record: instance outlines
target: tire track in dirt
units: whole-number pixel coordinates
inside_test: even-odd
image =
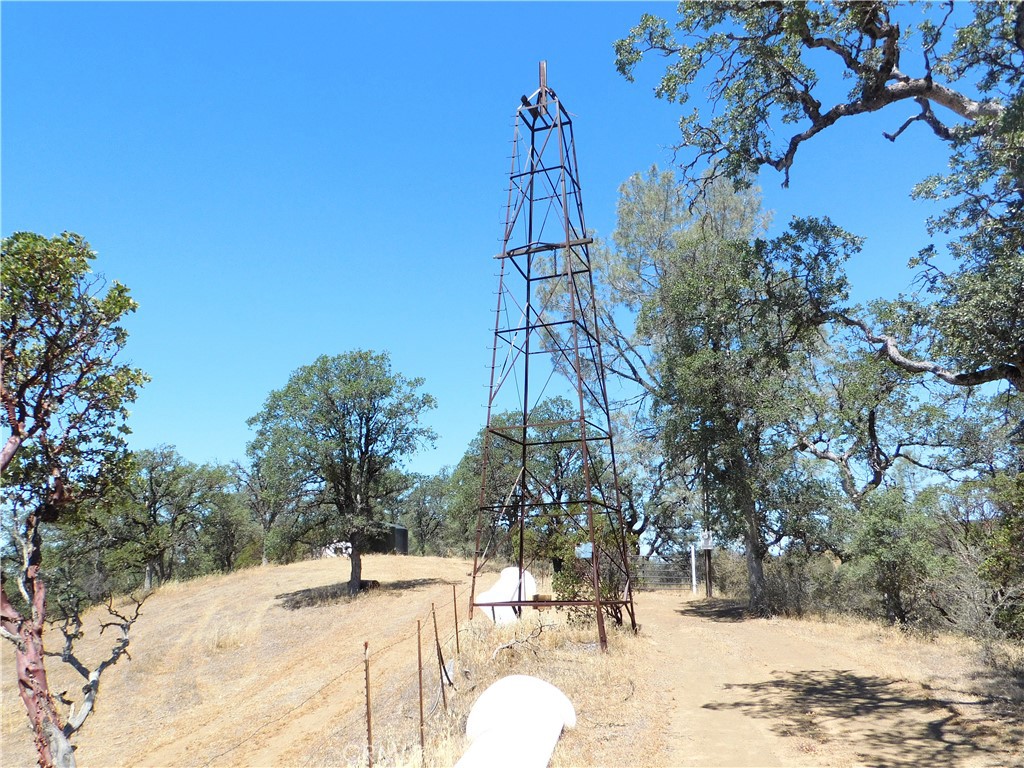
[[[737,657],[749,660],[749,647],[737,637],[719,631],[709,622],[688,620],[678,613],[683,602],[681,595],[643,594],[637,601],[643,633],[651,638],[653,653],[658,659],[658,676],[651,682],[666,703],[666,717],[670,746],[669,766],[777,766],[785,764],[778,754],[780,746],[764,724],[733,711],[709,709],[707,704],[729,694],[727,685],[740,679],[747,683],[754,680],[761,670],[739,677],[728,660]]]
[[[221,581],[215,589],[204,590],[195,596],[172,595],[168,605],[160,606],[161,614],[181,617],[175,632],[156,635],[162,640],[171,639],[165,650],[156,652],[158,660],[150,674],[159,680],[167,681],[154,686],[161,692],[151,711],[158,718],[168,715],[179,708],[199,707],[208,700],[216,684],[207,668],[212,655],[217,651],[217,646],[227,629],[242,617],[247,626],[254,621],[250,612],[239,618],[241,599],[237,591],[229,588]],[[158,730],[133,741],[136,749],[127,760],[127,764],[174,765],[179,763],[161,760],[162,750],[169,748],[176,753],[182,744],[197,739],[216,726],[194,729],[185,737],[173,731],[165,734]],[[148,641],[155,644],[157,638],[140,638],[138,645]],[[252,625],[257,637],[261,618]],[[195,605],[203,605],[204,609],[196,616]],[[150,645],[150,652],[158,650]]]
[[[131,659],[105,675],[98,707],[76,739],[81,764],[100,766],[260,766],[344,763],[350,746],[357,761],[364,740],[362,642],[371,641],[375,720],[397,719],[395,746],[417,741],[406,733],[409,693],[415,701],[415,620],[424,618],[424,646],[431,644],[430,603],[437,602],[443,638],[451,634],[451,584],[457,583],[463,609],[469,563],[441,558],[369,558],[366,571],[383,583],[381,591],[355,600],[313,601],[294,611],[283,608],[279,595],[329,590],[344,580],[347,563],[316,561],[249,571],[163,588],[151,597],[132,633]],[[589,728],[611,728],[627,737],[618,754],[636,755],[628,764],[651,766],[774,766],[983,768],[1023,764],[1024,720],[977,659],[977,649],[950,639],[921,640],[872,624],[748,618],[730,602],[697,600],[683,593],[640,593],[636,605],[642,629],[633,651],[642,661],[627,680],[644,694],[610,706],[601,688],[580,719]],[[12,768],[36,762],[19,702],[5,696],[2,765]],[[109,654],[109,636],[98,636],[96,613],[80,645],[88,664]],[[55,691],[82,685],[72,669],[57,663],[50,677]],[[586,761],[598,766],[611,748],[595,738]],[[10,651],[4,659],[5,691],[12,687]],[[638,718],[628,723],[629,707],[636,705]]]
[[[423,606],[450,599],[450,587],[446,587],[446,592],[413,592],[421,602],[410,611],[391,615],[387,624],[375,623],[372,632],[363,632],[351,654],[338,661],[338,668],[344,671],[344,675],[331,680],[327,686],[288,715],[287,727],[260,734],[245,749],[247,765],[295,765],[301,763],[308,752],[341,724],[351,722],[357,715],[360,729],[365,729],[363,717],[364,663],[361,648],[362,641],[370,641],[371,663],[371,686],[378,694],[403,673],[416,669],[415,632],[416,620],[423,618]],[[344,693],[338,693],[339,685],[345,688]]]

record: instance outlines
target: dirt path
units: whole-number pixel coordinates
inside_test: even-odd
[[[872,630],[814,622],[751,619],[730,602],[695,600],[688,594],[646,593],[638,599],[638,611],[658,669],[651,682],[665,700],[670,747],[669,766],[924,766],[1003,766],[1024,764],[1021,722],[1009,715],[1000,717],[999,697],[985,691],[984,670],[968,667],[956,648],[907,642],[885,629],[875,629],[876,636],[860,636]]]

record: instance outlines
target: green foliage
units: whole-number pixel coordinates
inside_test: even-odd
[[[723,177],[744,188],[765,165],[784,173],[786,184],[800,146],[856,115],[883,110],[895,113],[897,103],[913,101],[921,111],[886,137],[895,142],[917,121],[950,146],[950,173],[926,179],[914,189],[915,196],[944,201],[949,207],[930,221],[931,232],[955,235],[948,246],[956,267],[943,271],[934,265],[935,245],[927,246],[912,263],[926,266],[923,276],[936,301],[915,311],[937,331],[933,345],[923,353],[937,358],[941,364],[901,360],[890,345],[883,348],[891,361],[915,372],[941,372],[948,382],[966,386],[1001,379],[1019,391],[1024,387],[1024,180],[1019,161],[1024,154],[1024,18],[1016,2],[975,3],[969,12],[937,3],[911,6],[900,2],[804,3],[682,2],[675,23],[649,14],[615,45],[617,69],[631,81],[646,54],[661,54],[670,60],[655,91],[656,96],[682,105],[699,92],[703,105],[680,120],[684,178],[705,194],[710,183]],[[851,83],[844,97],[832,98],[839,78]],[[942,105],[941,119],[932,106]],[[965,371],[954,376],[946,368]]]
[[[1024,640],[1024,472],[1012,477],[1001,475],[994,479],[993,499],[999,512],[999,520],[988,549],[988,555],[981,564],[979,574],[993,587],[998,604],[994,618],[997,627],[1011,637]]]
[[[525,494],[528,509],[541,512],[527,522],[525,562],[556,558],[557,540],[567,530],[574,532],[581,528],[582,514],[570,511],[583,498],[584,474],[578,434],[579,412],[567,398],[556,396],[539,401],[530,413],[530,446],[525,454],[526,468],[523,482],[518,480],[523,461],[521,444],[507,435],[516,431],[508,427],[522,423],[522,413],[508,412],[492,415],[490,435],[484,429],[472,442],[452,476],[453,503],[451,510],[467,542],[473,540],[477,513],[482,503],[485,527],[480,545],[488,555],[518,561],[518,543],[508,532],[517,528],[520,506],[515,503],[519,494]],[[591,469],[598,475],[604,472],[607,460],[595,444],[590,446]]]
[[[695,539],[701,510],[699,495],[692,493],[684,467],[669,460],[663,453],[660,440],[656,434],[645,434],[636,424],[645,417],[641,415],[628,424],[621,418],[615,428],[615,447],[621,493],[623,517],[626,527],[637,539],[642,557],[654,557],[664,561],[683,560],[688,561],[688,544]]]
[[[765,610],[760,565],[770,546],[788,535],[784,505],[779,503],[791,473],[792,457],[784,425],[800,411],[792,386],[793,375],[808,363],[820,343],[820,330],[847,292],[841,263],[859,247],[859,241],[827,220],[795,219],[783,234],[769,241],[735,236],[757,230],[757,219],[736,220],[736,213],[758,210],[752,194],[737,195],[720,184],[711,186],[688,227],[678,227],[681,216],[668,220],[673,228],[640,258],[652,265],[650,286],[640,302],[638,334],[647,338],[659,371],[654,395],[669,459],[695,467],[710,501],[714,526],[728,539],[742,538],[750,559],[751,603],[758,610]],[[629,198],[681,200],[672,177],[652,172],[643,186],[635,178],[629,187]],[[620,227],[631,233],[637,231],[635,206],[620,209]]]
[[[252,541],[253,533],[232,489],[234,480],[227,467],[189,463],[169,446],[133,453],[131,468],[119,485],[100,503],[93,504],[63,522],[55,538],[62,563],[77,570],[84,584],[106,585],[105,592],[128,590],[143,586],[148,588],[175,578],[187,578],[214,571],[228,571],[235,567],[242,552]]]
[[[3,338],[1,386],[6,440],[0,452],[0,465],[3,469],[2,525],[12,545],[3,558],[5,571],[20,588],[13,598],[45,592],[29,570],[59,556],[61,534],[57,529],[45,532],[55,543],[46,546],[43,525],[78,514],[107,497],[127,476],[130,464],[125,440],[128,407],[147,378],[141,371],[116,361],[128,338],[120,322],[137,307],[123,284],[107,282],[90,271],[95,254],[85,240],[72,232],[51,238],[21,231],[3,240],[0,267],[0,322]],[[53,567],[73,567],[58,560]],[[4,600],[10,597],[5,579]]]
[[[442,535],[446,551],[470,558],[474,552],[481,486],[482,470],[483,435],[482,430],[470,443],[461,459],[452,472],[447,487],[447,511],[444,522]],[[483,534],[484,539],[481,544],[489,553],[496,544],[500,546],[499,525],[497,520]],[[502,557],[510,557],[510,551],[506,545],[498,554]]]
[[[447,543],[444,535],[446,523],[450,517],[451,499],[451,470],[444,468],[435,475],[428,476],[418,475],[412,477],[410,489],[399,499],[399,512],[403,523],[410,532],[412,552],[422,555],[430,554],[439,555],[447,554]],[[468,540],[462,546],[468,549]]]
[[[293,372],[284,388],[270,392],[262,410],[248,421],[257,431],[250,450],[254,455],[285,457],[288,470],[277,475],[289,479],[287,495],[301,500],[292,529],[297,537],[319,546],[342,539],[353,545],[352,589],[359,589],[359,552],[369,538],[383,530],[385,508],[407,485],[400,470],[402,462],[420,446],[433,440],[435,432],[419,423],[425,413],[436,406],[433,397],[420,391],[423,379],[409,379],[392,371],[388,354],[356,351],[334,356],[323,356]]]
[[[656,89],[655,96],[683,105],[690,100],[691,90],[705,85],[701,75],[712,70],[715,76],[707,86],[707,103],[722,105],[722,112],[709,117],[697,109],[681,118],[682,145],[694,148],[700,158],[710,158],[716,177],[723,174],[736,181],[756,175],[763,163],[787,169],[795,148],[784,134],[778,139],[769,128],[773,120],[787,126],[831,114],[820,91],[818,72],[807,61],[806,50],[822,47],[842,57],[848,75],[853,81],[847,98],[859,105],[851,113],[867,111],[888,79],[893,65],[890,51],[878,48],[882,39],[888,40],[894,32],[885,27],[883,39],[879,24],[885,25],[891,3],[824,4],[763,4],[739,2],[680,2],[678,20],[671,26],[667,20],[645,13],[627,37],[615,42],[616,67],[629,80],[646,53],[655,52],[671,59]]]
[[[91,274],[90,263],[96,256],[84,239],[70,232],[50,239],[21,231],[3,240],[0,282],[0,328],[3,338],[2,365],[2,395],[6,441],[0,453],[4,475],[5,510],[48,503],[47,518],[55,518],[60,507],[103,494],[106,485],[117,477],[125,457],[128,407],[147,378],[141,371],[115,360],[127,341],[127,333],[119,323],[137,308],[126,287],[116,282],[107,286],[102,278]]]
[[[892,487],[868,497],[861,509],[851,544],[854,570],[872,583],[878,595],[885,617],[893,623],[908,624],[919,617],[923,607],[929,578],[939,571],[941,564],[934,542],[937,526],[936,520],[927,513],[935,494],[929,493],[908,501],[904,488]]]
[[[1002,426],[1005,401],[992,401],[979,393],[957,388],[936,390],[922,385],[921,380],[861,346],[847,329],[840,328],[828,335],[828,346],[822,348],[797,382],[796,398],[802,403],[799,416],[790,423],[790,431],[797,436],[798,448],[827,468],[827,475],[837,481],[848,502],[855,508],[898,467],[919,466],[949,475],[984,471],[1007,466],[1013,460]],[[899,322],[912,348],[922,329],[902,311],[902,302],[874,302],[870,310],[882,325]]]
[[[248,448],[249,462],[248,467],[237,463],[234,468],[239,494],[249,514],[250,520],[260,531],[260,562],[265,564],[272,560],[279,562],[289,562],[297,556],[294,545],[301,536],[295,535],[304,511],[304,470],[289,452],[287,444],[277,443],[250,444]]]
[[[200,524],[198,541],[203,559],[202,572],[213,571],[227,573],[237,569],[260,564],[263,544],[262,530],[251,517],[242,496],[224,487],[216,493]],[[226,477],[225,482],[233,482]]]
[[[0,511],[5,539],[15,541],[17,565],[4,552],[0,615],[4,638],[15,643],[19,689],[33,728],[41,766],[52,764],[56,757],[73,760],[68,737],[81,726],[92,707],[82,702],[76,718],[65,723],[46,681],[44,634],[47,616],[47,576],[43,572],[45,528],[86,502],[104,497],[123,475],[126,467],[126,410],[147,378],[141,371],[114,361],[128,338],[119,321],[136,307],[126,288],[116,282],[107,287],[100,278],[91,276],[89,263],[96,256],[80,236],[68,233],[50,239],[21,231],[3,240],[0,258],[0,331],[4,340],[0,358],[0,403],[6,433],[0,455],[3,488]],[[85,690],[86,700],[95,696],[99,673],[122,654],[119,650],[93,673],[97,676]],[[73,632],[63,656],[67,661],[77,632]],[[10,583],[16,584],[15,603],[7,592]]]
[[[914,188],[915,197],[945,201],[949,207],[941,214],[929,219],[929,232],[955,235],[947,246],[956,263],[956,269],[943,271],[932,263],[936,250],[932,245],[921,251],[918,263],[924,264],[926,285],[937,298],[931,318],[939,334],[934,350],[936,354],[966,369],[979,369],[1000,361],[1024,371],[1024,175],[1020,166],[1024,150],[1024,95],[1018,89],[1001,115],[983,118],[974,126],[954,132],[949,174],[929,177]]]
[[[555,565],[552,577],[552,586],[557,600],[592,600],[594,595],[594,572],[593,557],[579,557],[589,549],[589,530],[569,530],[563,529],[550,534],[544,543],[544,551]],[[619,600],[625,591],[624,577],[620,568],[614,565],[614,561],[621,561],[621,555],[616,553],[619,545],[617,534],[602,520],[595,519],[595,534],[601,599],[612,601]],[[569,621],[576,623],[588,623],[594,620],[594,614],[588,609],[568,608]],[[604,605],[604,612],[620,626],[623,621],[622,607],[618,605]],[[637,545],[634,536],[627,543],[627,551],[636,551]]]

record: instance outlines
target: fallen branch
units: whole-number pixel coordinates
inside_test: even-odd
[[[500,651],[511,649],[519,645],[525,645],[530,646],[531,641],[537,639],[546,628],[554,628],[556,624],[546,624],[540,623],[526,638],[515,638],[509,642],[498,646],[492,654],[491,661],[495,660]],[[538,651],[534,648],[530,647],[536,656]]]

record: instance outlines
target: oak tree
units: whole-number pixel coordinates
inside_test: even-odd
[[[683,471],[695,476],[707,497],[704,525],[714,524],[727,540],[742,540],[746,552],[751,608],[767,610],[763,564],[770,548],[792,534],[792,490],[805,485],[794,467],[793,442],[786,425],[802,407],[794,395],[796,374],[808,365],[823,342],[822,329],[847,296],[842,264],[860,243],[827,220],[797,219],[777,238],[765,240],[757,196],[750,192],[735,193],[722,183],[713,184],[693,209],[685,206],[683,190],[672,174],[652,169],[648,175],[636,175],[623,186],[613,249],[600,249],[601,266],[615,295],[606,303],[602,334],[612,352],[605,357],[620,377],[633,381],[653,406],[649,419],[662,435],[663,449],[677,476]],[[637,319],[633,331],[622,321],[632,313]]]
[[[406,377],[392,370],[388,353],[359,350],[334,356],[324,356],[296,370],[283,388],[270,392],[261,411],[248,421],[256,430],[252,451],[291,456],[295,487],[306,499],[304,507],[308,525],[321,533],[322,545],[344,539],[352,545],[350,594],[359,592],[361,579],[361,555],[371,538],[383,530],[386,507],[406,485],[400,471],[405,460],[422,446],[433,441],[435,433],[420,421],[435,405],[434,397],[421,391],[423,379]]]
[[[936,244],[927,245],[911,262],[922,267],[935,301],[920,308],[938,333],[923,357],[909,355],[900,336],[889,329],[872,327],[862,316],[841,315],[896,366],[912,373],[929,373],[948,383],[965,387],[1000,380],[1018,392],[1024,389],[1024,177],[1020,159],[1024,153],[1024,4],[1006,0],[967,5],[950,2],[913,5],[889,1],[829,3],[681,2],[675,21],[644,14],[636,27],[615,44],[617,69],[631,80],[645,55],[661,55],[669,62],[655,89],[656,96],[685,106],[700,92],[706,97],[680,120],[684,176],[699,187],[724,176],[741,187],[763,167],[778,170],[787,185],[803,143],[832,133],[832,126],[870,112],[893,114],[894,126],[884,137],[892,141],[927,140],[918,125],[949,148],[949,173],[923,179],[912,194],[942,201],[947,209],[929,222],[932,234],[948,236],[955,267],[945,271],[936,266]],[[908,119],[900,104],[916,110]]]

